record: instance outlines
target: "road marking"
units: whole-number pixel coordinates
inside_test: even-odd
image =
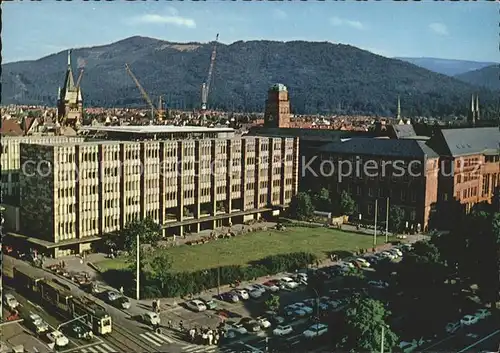
[[[157,336],[161,338],[165,341],[169,343],[173,343],[175,341],[169,337],[164,335],[160,333],[156,333]]]
[[[465,351],[469,350],[469,349],[474,347],[484,341],[487,340],[492,337],[499,333],[500,333],[500,330],[497,330],[495,331],[472,344],[458,352],[459,353],[465,352]]]
[[[144,332],[146,333],[141,333],[140,336],[148,341],[158,347],[161,347],[163,344],[163,340],[159,337],[153,333],[149,332]]]
[[[109,351],[109,352],[113,353],[117,353],[117,351],[116,351],[111,347],[105,343],[104,343],[101,345]]]
[[[210,352],[214,352],[217,350],[218,346],[214,345],[209,346],[205,345],[199,345],[191,344],[182,347],[182,351],[187,353]]]
[[[95,353],[99,353],[99,351],[98,351],[92,347],[89,347],[84,349],[80,352],[86,353],[90,353],[88,352]]]

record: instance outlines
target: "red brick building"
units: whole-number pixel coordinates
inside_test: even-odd
[[[290,127],[290,103],[288,91],[286,86],[282,84],[277,83],[272,86],[268,91],[268,97],[266,101],[266,105],[264,119],[264,127],[273,127],[286,128]]]

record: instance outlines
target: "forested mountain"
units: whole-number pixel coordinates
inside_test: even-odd
[[[281,82],[288,86],[292,103],[292,110],[296,113],[317,113],[326,112],[379,114],[384,115],[395,114],[397,95],[401,95],[402,112],[406,115],[435,115],[459,113],[466,114],[471,94],[479,92],[484,106],[483,113],[492,115],[495,97],[492,91],[477,88],[450,77],[431,72],[403,61],[387,58],[347,45],[318,42],[239,41],[232,44],[218,46],[212,87],[209,98],[209,107],[236,110],[263,111],[268,88],[272,83]],[[86,106],[147,106],[135,84],[125,71],[124,64],[128,63],[136,76],[155,102],[161,94],[172,108],[191,108],[200,106],[201,83],[206,79],[213,44],[187,43],[172,43],[145,37],[133,37],[104,46],[75,49],[72,54],[74,74],[78,76],[77,65],[86,67],[81,86]],[[61,52],[37,60],[3,64],[3,103],[55,104],[57,90],[63,83],[67,57],[66,52]]]
[[[474,71],[496,63],[491,62],[484,62],[461,60],[447,59],[431,58],[425,57],[417,58],[401,57],[397,59],[403,60],[431,71],[443,74],[450,76],[454,76],[462,74],[470,71]]]
[[[469,72],[456,76],[456,78],[468,83],[478,86],[482,86],[490,89],[500,91],[500,69],[498,64],[496,64],[477,70]]]

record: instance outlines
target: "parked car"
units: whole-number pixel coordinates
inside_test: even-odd
[[[483,308],[476,311],[475,315],[479,320],[484,319],[487,317],[491,316],[491,312],[484,308]]]
[[[19,303],[15,297],[11,294],[5,294],[4,297],[4,302],[8,309],[12,310],[16,309],[19,305]]]
[[[479,321],[478,317],[477,317],[473,315],[465,315],[460,321],[463,325],[468,326],[475,324]]]
[[[386,282],[380,280],[376,281],[372,280],[373,281],[369,281],[368,284],[376,288],[383,289],[390,287],[388,286],[390,285]]]
[[[394,254],[389,252],[390,251],[385,251],[381,253],[381,257],[382,255],[385,258],[389,258],[387,259],[393,260],[397,259],[397,255]]]
[[[59,347],[63,347],[69,344],[69,339],[61,332],[56,330],[47,334],[47,336],[48,340],[56,346]]]
[[[253,332],[257,332],[261,330],[261,327],[259,323],[255,320],[251,318],[243,318],[240,320],[240,324],[242,324],[248,331]]]
[[[294,289],[298,287],[300,285],[291,278],[289,277],[282,277],[280,281],[286,288],[290,289]]]
[[[293,304],[286,306],[284,309],[285,314],[289,317],[303,317],[307,316],[307,312],[300,307],[295,304]]]
[[[230,323],[228,326],[228,329],[236,332],[239,334],[247,334],[248,332],[246,328],[241,324],[234,323]]]
[[[267,281],[262,284],[262,286],[266,288],[266,290],[268,290],[274,293],[274,292],[278,292],[280,289],[280,287],[273,282],[271,281]]]
[[[245,288],[247,291],[256,290],[260,291],[263,295],[267,291],[265,286],[258,284],[250,284]]]
[[[91,329],[83,324],[79,322],[75,322],[74,324],[70,326],[69,331],[70,334],[75,337],[79,339],[85,339],[89,340],[93,338],[93,333]]]
[[[161,321],[160,317],[157,313],[149,311],[145,313],[144,313],[142,317],[143,321],[146,323],[151,325],[154,326],[160,325]]]
[[[202,301],[205,305],[207,309],[212,310],[216,309],[217,308],[217,304],[214,300],[210,299],[199,298],[198,300]]]
[[[271,327],[271,322],[266,318],[261,316],[256,318],[257,323],[264,329]]]
[[[236,289],[232,291],[237,295],[239,299],[246,300],[250,299],[249,298],[249,295],[247,291],[243,289]]]
[[[196,299],[189,301],[186,304],[187,307],[191,310],[197,312],[201,312],[207,310],[207,308],[205,304],[200,300]]]
[[[445,327],[446,332],[449,333],[454,333],[462,327],[462,325],[460,321],[456,322],[452,322],[448,323]]]
[[[262,297],[263,292],[257,289],[253,288],[245,288],[250,298],[254,299],[258,299]]]
[[[285,321],[285,319],[281,316],[280,316],[276,313],[272,311],[267,311],[266,313],[265,311],[265,316],[273,323],[279,325],[284,323]]]
[[[328,332],[328,326],[324,324],[318,323],[311,326],[306,330],[303,332],[303,336],[307,338],[312,338],[321,336],[326,333]]]
[[[301,310],[305,311],[308,315],[312,314],[314,310],[310,307],[305,304],[306,303],[299,302],[297,303],[294,304],[294,305]]]
[[[48,331],[49,329],[48,323],[44,321],[39,315],[34,313],[30,313],[29,315],[29,319],[28,323],[31,328],[36,332],[34,333],[40,334]]]
[[[403,341],[401,342],[400,342],[398,346],[400,351],[404,353],[410,353],[414,351],[418,348],[418,343],[415,341],[409,342]]]
[[[402,257],[403,256],[403,252],[399,249],[396,247],[394,247],[388,250],[391,253],[395,253],[398,257]]]
[[[362,258],[358,258],[355,260],[360,266],[365,268],[370,267],[370,264],[366,259]]]
[[[221,300],[232,303],[235,303],[239,301],[239,298],[237,294],[233,292],[224,292],[226,293],[221,293],[218,297],[219,300]]]
[[[273,331],[273,335],[278,336],[285,336],[290,334],[294,331],[293,330],[292,326],[288,325],[278,325]]]

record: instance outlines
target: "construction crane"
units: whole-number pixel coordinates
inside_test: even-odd
[[[76,85],[75,85],[78,89],[80,86],[80,84],[83,76],[84,70],[84,68],[81,68],[79,75],[77,79]]]
[[[128,64],[125,64],[125,68],[130,77],[131,77],[141,93],[143,97],[151,108],[151,118],[153,122],[155,119],[155,112],[156,110],[152,101],[149,96],[135,76],[131,70]]]
[[[217,34],[213,49],[211,56],[211,59],[208,74],[207,80],[202,84],[202,102],[201,106],[202,110],[206,110],[207,106],[208,95],[209,93],[211,80],[216,57],[216,49],[219,36],[219,34]]]

